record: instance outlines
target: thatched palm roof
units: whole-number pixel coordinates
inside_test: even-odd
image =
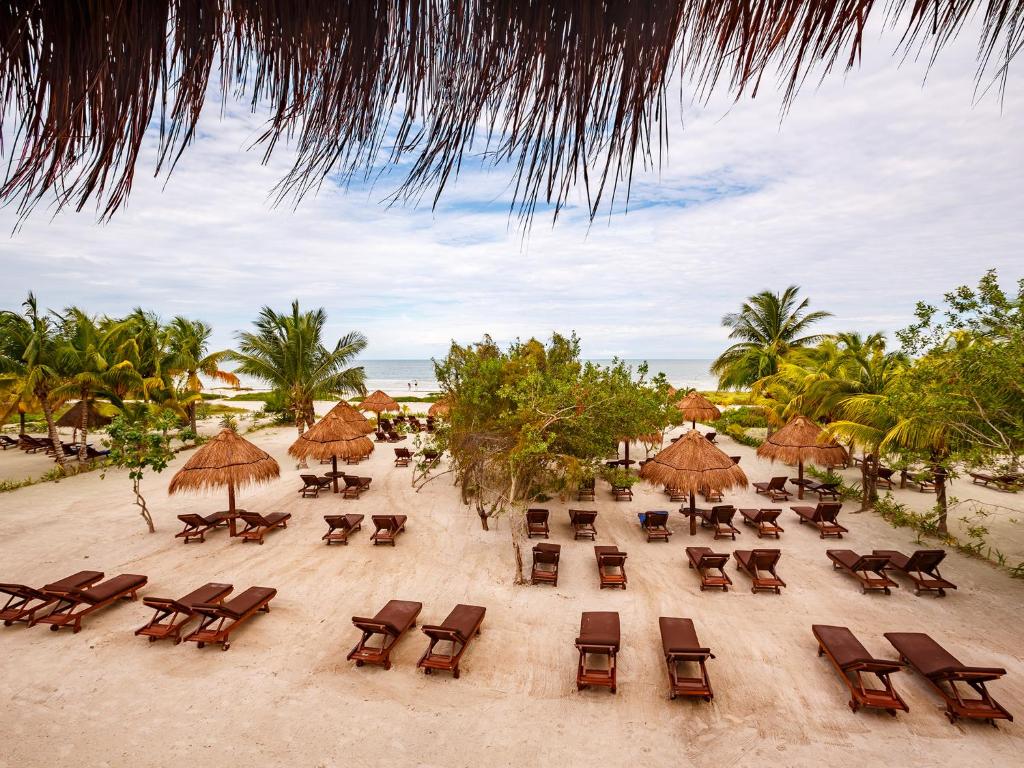
[[[229,429],[225,429],[198,449],[172,479],[168,490],[170,494],[185,491],[203,490],[228,486],[235,490],[249,485],[268,482],[279,477],[280,473],[279,465],[269,454]]]
[[[288,449],[289,454],[300,460],[312,459],[321,460],[334,458],[347,459],[362,459],[371,454],[374,448],[373,442],[369,439],[359,426],[329,413],[311,428],[303,433]]]
[[[258,138],[267,153],[283,144],[297,151],[296,164],[277,189],[280,197],[306,194],[329,173],[365,175],[383,158],[411,169],[397,195],[434,197],[454,177],[471,142],[490,147],[495,164],[516,169],[513,186],[519,213],[529,217],[539,201],[561,206],[581,183],[594,213],[605,196],[664,143],[666,84],[678,71],[704,95],[719,81],[737,96],[756,93],[764,78],[783,84],[787,102],[807,77],[853,66],[859,59],[865,28],[890,24],[901,37],[899,54],[939,49],[980,17],[978,77],[1003,77],[1024,36],[1024,0],[891,0],[793,0],[753,3],[748,0],[650,0],[643,2],[388,0],[320,3],[254,0],[178,0],[124,4],[122,0],[10,1],[0,6],[0,90],[7,100],[0,125],[9,145],[22,141],[0,197],[25,209],[54,192],[60,205],[82,206],[94,198],[108,215],[126,201],[146,128],[159,119],[160,169],[169,170],[193,138],[207,94],[229,100],[242,90],[255,109],[270,105],[266,131]]]
[[[78,401],[64,412],[56,421],[57,426],[77,429],[82,426],[82,418],[84,405],[82,401]],[[105,426],[111,423],[113,417],[105,413],[93,402],[88,403],[88,417],[87,428],[94,429]]]
[[[343,421],[352,425],[355,429],[360,430],[362,434],[369,434],[374,432],[374,428],[362,413],[345,401],[341,399],[325,416],[325,418],[331,416],[339,418]]]
[[[820,426],[803,416],[798,415],[792,418],[784,427],[773,434],[757,449],[757,455],[762,458],[781,461],[791,464],[800,464],[807,462],[828,466],[840,464],[849,459],[846,449],[827,438]]]
[[[379,413],[387,411],[396,411],[400,410],[399,404],[392,398],[381,390],[377,390],[362,400],[358,407],[361,410],[370,410]]]
[[[697,431],[691,430],[645,463],[640,471],[640,476],[649,482],[675,488],[685,493],[693,494],[704,488],[715,490],[724,490],[734,487],[746,487],[748,483],[747,477],[739,465]]]
[[[705,423],[721,418],[721,411],[705,397],[695,390],[677,402],[676,406],[681,412],[684,418],[693,422],[698,421]]]
[[[444,398],[442,398],[431,405],[428,410],[427,415],[431,417],[440,418],[446,417],[450,414],[451,408],[449,401]]]

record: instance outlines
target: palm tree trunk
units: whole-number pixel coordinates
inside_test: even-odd
[[[938,531],[944,534],[948,533],[947,521],[948,509],[946,482],[947,473],[944,467],[936,466],[934,475],[936,491],[938,516],[937,525]]]
[[[53,411],[48,399],[48,392],[39,397],[48,429],[48,433],[50,440],[55,452],[55,459],[63,474],[67,472],[67,467],[62,446],[53,415]]]
[[[295,423],[298,435],[300,438],[302,436],[305,430],[305,418],[300,406],[296,406],[295,411]],[[302,458],[299,463],[299,468],[308,468],[308,464],[305,458]]]
[[[81,436],[78,449],[78,458],[80,462],[84,462],[87,458],[87,442],[88,428],[89,406],[86,393],[82,392],[80,396],[80,401],[83,405],[83,412],[80,427]]]
[[[196,417],[197,403],[194,401],[189,404],[189,418],[190,428],[194,437],[194,441],[198,437]]]

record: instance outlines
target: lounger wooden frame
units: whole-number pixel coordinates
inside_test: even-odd
[[[194,539],[205,543],[205,533],[220,527],[229,527],[229,513],[221,511],[205,516],[193,513],[177,515],[178,520],[184,523],[185,528],[174,537],[182,538],[185,545]]]
[[[646,535],[647,542],[658,541],[668,542],[673,532],[668,528],[669,512],[662,510],[652,510],[645,513],[638,513],[641,523],[642,530]]]
[[[701,526],[713,529],[714,539],[727,538],[733,539],[742,532],[734,526],[732,521],[736,511],[732,505],[721,505],[714,507],[705,513],[701,512]]]
[[[57,632],[62,627],[70,626],[73,633],[78,633],[82,627],[82,622],[85,617],[120,600],[136,601],[138,590],[145,586],[148,580],[146,576],[130,574],[124,574],[112,578],[133,577],[133,581],[107,598],[94,602],[88,599],[89,590],[101,587],[107,582],[102,582],[87,589],[72,590],[61,596],[57,604],[51,612],[42,616],[36,616],[30,621],[29,626],[37,624],[49,624],[51,631]]]
[[[408,518],[404,515],[372,515],[371,519],[375,526],[375,531],[371,536],[371,540],[375,545],[383,543],[395,546],[397,536],[405,530],[405,526]]]
[[[707,660],[716,658],[709,648],[699,646],[692,620],[672,617],[659,617],[659,625],[669,680],[669,697],[673,700],[680,696],[701,698],[708,702],[712,701],[714,694],[706,667]],[[671,643],[666,637],[666,632],[670,632],[674,629],[681,629],[685,635],[690,636],[688,642],[680,645]],[[681,676],[679,668],[680,664],[697,664],[700,676],[694,677]]]
[[[259,513],[249,512],[239,512],[238,516],[246,526],[236,535],[244,541],[257,541],[260,545],[264,544],[265,536],[272,530],[279,528],[287,528],[288,521],[291,517],[291,513],[275,513],[265,516]]]
[[[875,553],[870,555],[859,555],[851,550],[840,550],[828,549],[826,554],[832,564],[833,570],[840,570],[857,579],[863,594],[872,591],[879,591],[887,595],[891,594],[891,589],[898,588],[898,584],[886,576],[885,571],[889,561],[887,556]]]
[[[619,551],[617,547],[606,545],[599,545],[594,547],[599,579],[600,589],[609,588],[619,588],[626,590],[628,581],[625,570],[626,553]]]
[[[539,583],[549,583],[557,587],[560,556],[560,545],[543,542],[534,546],[532,551],[533,559],[531,570],[531,583],[535,585]]]
[[[456,680],[460,677],[460,666],[461,659],[475,637],[481,635],[481,626],[487,610],[479,606],[456,605],[453,614],[460,609],[479,609],[479,614],[470,631],[465,633],[445,624],[437,625],[423,625],[420,630],[430,638],[428,645],[416,667],[422,668],[425,674],[430,675],[434,671],[450,671]],[[442,643],[450,643],[449,653],[443,653],[438,650],[438,645]]]
[[[549,537],[549,509],[532,508],[526,510],[526,522],[528,538],[535,536]]]
[[[73,589],[86,589],[103,579],[103,573],[94,571],[82,571],[37,589],[25,585],[8,583],[0,584],[0,594],[8,594],[8,599],[0,609],[0,620],[8,627],[20,622],[31,625],[37,613],[57,603],[63,595]]]
[[[344,476],[345,486],[342,492],[343,499],[358,499],[365,491],[369,490],[373,478],[348,475]]]
[[[733,554],[737,564],[737,569],[748,574],[752,582],[751,592],[755,593],[761,590],[774,592],[776,594],[781,594],[781,588],[786,586],[785,582],[779,577],[775,569],[778,562],[781,557],[781,551],[777,549],[756,549],[752,550],[736,550]],[[767,572],[768,576],[763,576],[761,572]],[[749,556],[746,561],[743,556]]]
[[[767,509],[738,509],[744,524],[755,527],[758,537],[773,536],[778,539],[784,530],[777,521],[783,510],[775,508]]]
[[[585,618],[581,618],[581,636],[577,637],[575,644],[579,655],[576,680],[578,691],[591,686],[606,687],[610,688],[610,693],[615,694],[617,689],[617,662],[618,644],[612,645],[594,641],[582,636],[582,625]],[[595,656],[604,660],[606,667],[589,666],[588,661],[589,656]],[[588,616],[585,611],[583,617]]]
[[[568,509],[570,523],[574,532],[574,539],[587,538],[592,540],[596,540],[596,528],[595,524],[597,513],[595,510],[588,510]]]
[[[345,658],[355,661],[358,668],[366,664],[381,666],[387,671],[392,667],[390,657],[396,645],[409,630],[416,627],[416,620],[422,608],[422,603],[410,601],[390,601],[374,618],[367,618],[354,616],[351,621],[363,633],[356,645]],[[381,614],[385,612],[392,603],[401,603],[404,608],[405,624],[398,626],[381,620]],[[370,641],[377,635],[381,636],[380,646],[371,645]]]
[[[729,553],[716,553],[707,547],[687,547],[685,551],[688,559],[688,568],[697,571],[701,579],[700,588],[701,592],[711,588],[720,588],[726,592],[733,583],[724,570],[730,558]]]
[[[328,526],[328,531],[321,537],[326,544],[339,543],[347,546],[349,537],[354,533],[360,530],[364,515],[360,514],[345,514],[341,515],[325,515],[324,519]]]
[[[251,590],[263,590],[267,593],[241,614],[236,614],[228,610],[230,604],[194,604],[194,611],[202,617],[200,625],[195,631],[185,637],[185,641],[196,642],[199,649],[208,644],[220,644],[223,652],[231,648],[230,634],[258,613],[270,613],[270,602],[276,597],[277,589],[269,588],[253,587],[239,594],[232,600],[243,598]]]
[[[299,479],[303,481],[303,486],[297,492],[304,498],[317,498],[320,491],[329,488],[332,483],[332,479],[327,477],[321,477],[314,474],[302,474]]]
[[[946,555],[945,550],[917,550],[909,557],[900,552],[893,550],[874,550],[873,554],[888,557],[887,570],[900,573],[913,581],[915,588],[915,595],[919,595],[923,592],[932,592],[938,597],[944,597],[947,589],[957,589],[956,585],[944,578],[937,567],[944,559]]]
[[[909,711],[909,708],[892,686],[890,675],[903,669],[906,665],[901,662],[873,658],[861,645],[863,652],[857,659],[843,664],[835,656],[836,649],[831,646],[830,639],[838,635],[848,635],[847,641],[860,646],[859,641],[848,628],[819,625],[812,625],[812,631],[818,643],[817,657],[826,655],[849,690],[851,696],[848,705],[855,714],[862,707],[882,709],[895,717],[898,711]],[[873,676],[881,684],[881,688],[869,687],[865,676]]]
[[[397,467],[406,467],[411,463],[413,456],[407,447],[394,448],[395,457],[394,466]]]
[[[790,508],[797,514],[800,524],[811,523],[819,529],[819,537],[823,539],[829,537],[842,538],[842,534],[850,532],[845,527],[839,524],[836,519],[842,507],[841,502],[819,502],[816,507],[802,506],[794,506]]]
[[[145,636],[152,643],[162,639],[173,639],[176,645],[182,642],[181,631],[197,615],[194,608],[195,602],[187,599],[191,596],[187,596],[181,600],[153,597],[143,598],[143,604],[154,609],[154,615],[144,626],[135,631],[135,636]],[[203,603],[220,604],[233,589],[233,585],[220,583],[208,583],[195,592],[205,591]]]

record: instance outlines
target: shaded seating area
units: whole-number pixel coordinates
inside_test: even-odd
[[[944,550],[918,550],[909,556],[894,550],[874,550],[873,555],[884,556],[887,560],[887,570],[895,571],[912,580],[915,587],[915,595],[919,595],[923,592],[934,592],[936,596],[943,597],[947,589],[957,589],[956,585],[944,578],[939,571],[938,567],[947,554]]]
[[[752,550],[736,550],[733,554],[739,570],[747,574],[750,578],[752,583],[751,592],[755,593],[759,591],[771,591],[777,594],[781,594],[781,588],[786,586],[785,582],[779,577],[776,571],[777,564],[781,558],[781,551],[777,549],[756,549]]]
[[[533,508],[526,511],[526,521],[528,538],[535,536],[542,536],[547,539],[549,535],[549,510],[537,508]]]
[[[656,510],[643,513],[638,513],[638,517],[642,531],[645,533],[648,542],[657,541],[663,541],[667,543],[673,532],[668,528],[669,512],[661,510]]]
[[[225,527],[229,525],[230,517],[229,513],[221,511],[204,516],[192,513],[178,515],[177,519],[184,524],[183,530],[174,536],[178,538],[182,538],[185,545],[194,539],[204,543],[206,533],[218,527]]]
[[[344,476],[345,487],[342,493],[344,499],[358,499],[364,492],[368,490],[372,482],[372,478],[366,477],[361,477],[349,475]]]
[[[698,697],[710,702],[714,696],[706,668],[706,660],[715,658],[712,652],[700,643],[692,620],[687,618],[659,617],[659,625],[664,655],[668,671],[670,699],[675,699],[679,696]],[[696,666],[696,676],[684,676],[679,669],[684,665]]]
[[[945,701],[947,719],[955,724],[958,719],[978,719],[987,721],[994,726],[1001,718],[1012,722],[1013,716],[988,693],[986,684],[1006,675],[1006,669],[995,667],[977,667],[965,665],[930,636],[923,633],[884,633],[886,638],[900,655],[901,659],[926,679]]]
[[[557,587],[560,555],[560,545],[543,542],[534,545],[532,551],[533,558],[531,570],[531,584],[549,583]]]
[[[597,512],[593,510],[583,510],[569,509],[568,512],[570,519],[570,523],[574,533],[574,539],[588,538],[591,540],[596,540],[596,529],[595,524]]]
[[[803,506],[790,507],[798,516],[800,524],[811,523],[818,528],[820,538],[832,537],[841,538],[843,533],[848,533],[848,529],[837,523],[837,517],[843,505],[838,502],[819,502],[815,507]]]
[[[892,686],[890,675],[906,666],[899,662],[874,658],[848,628],[828,625],[812,625],[812,631],[818,643],[818,656],[826,655],[849,690],[851,697],[848,704],[854,713],[862,707],[882,709],[894,717],[898,711],[909,711],[907,705]]]
[[[617,677],[617,654],[620,649],[620,629],[619,614],[615,612],[582,612],[580,630],[574,643],[579,655],[576,681],[578,690],[593,686],[608,687],[613,695],[616,691]]]
[[[841,570],[858,580],[863,593],[870,591],[880,591],[887,595],[891,593],[891,588],[897,588],[898,584],[890,579],[884,572],[888,564],[888,557],[874,553],[870,555],[860,555],[851,550],[845,549],[830,549],[825,552],[832,563],[834,570]]]
[[[428,646],[416,666],[429,675],[435,670],[451,672],[455,680],[460,677],[460,661],[473,639],[481,633],[480,628],[486,612],[485,607],[459,604],[454,608],[440,625],[423,625],[420,630],[430,638]]]
[[[202,648],[207,644],[219,644],[225,652],[231,647],[230,634],[258,613],[270,611],[270,603],[277,593],[277,589],[254,586],[237,595],[229,601],[217,604],[211,603],[197,603],[193,605],[193,610],[202,617],[200,625],[194,632],[185,637],[185,641],[196,642],[198,648]]]
[[[626,589],[627,583],[627,578],[624,566],[627,554],[618,550],[616,546],[602,545],[596,545],[594,549],[599,577],[599,584],[601,589],[607,588],[619,588]]]
[[[695,569],[701,578],[700,590],[703,591],[708,588],[720,588],[727,592],[732,583],[724,569],[730,558],[729,553],[715,553],[710,547],[687,547],[685,551],[687,556],[689,569]]]
[[[244,523],[244,527],[237,535],[244,541],[255,541],[262,545],[267,534],[277,528],[287,528],[287,524],[291,517],[290,513],[283,512],[271,513],[265,516],[259,513],[244,511],[238,511],[237,516]]]
[[[364,518],[363,514],[344,514],[340,515],[324,515],[324,520],[328,526],[328,531],[321,537],[326,544],[339,543],[346,545],[350,536],[361,529],[361,524]]]
[[[395,646],[407,631],[416,626],[416,620],[422,608],[422,603],[402,600],[391,600],[372,618],[352,616],[352,622],[363,633],[359,641],[346,658],[355,661],[357,667],[369,664],[383,666],[386,670],[391,668],[390,656]],[[378,635],[380,640],[376,643],[371,643]]]
[[[45,615],[34,617],[29,623],[29,627],[38,623],[50,625],[51,631],[57,632],[61,627],[70,626],[74,634],[80,631],[85,617],[114,603],[120,599],[135,600],[139,589],[146,585],[147,577],[143,575],[122,574],[84,589],[79,588],[71,589],[60,595],[57,604],[51,612]]]
[[[744,524],[755,527],[759,538],[766,536],[773,536],[778,539],[784,530],[777,521],[783,510],[775,508],[776,509],[740,509],[739,512],[743,520]]]
[[[408,519],[406,515],[373,515],[371,519],[375,526],[375,532],[371,535],[371,539],[375,545],[382,543],[390,544],[391,546],[395,546],[397,536],[405,530],[405,525]]]
[[[322,477],[311,474],[303,474],[299,476],[304,485],[298,491],[303,498],[318,498],[318,495],[321,490],[329,489],[333,480],[328,477]]]
[[[0,594],[8,596],[0,611],[0,618],[6,626],[11,626],[15,623],[20,622],[31,624],[36,614],[58,602],[61,597],[71,591],[87,589],[103,578],[104,573],[95,571],[80,571],[37,589],[22,584],[10,583],[0,583]]]
[[[731,505],[719,505],[707,510],[700,510],[701,526],[712,529],[715,540],[728,537],[733,540],[740,531],[734,526],[732,521],[736,512],[735,508]]]
[[[134,635],[147,637],[151,643],[163,639],[173,639],[176,645],[182,641],[181,633],[185,626],[197,615],[194,607],[198,604],[220,604],[233,589],[233,585],[220,583],[208,583],[176,600],[167,598],[149,597],[143,599],[143,603],[154,610],[154,615],[145,625],[135,631]]]

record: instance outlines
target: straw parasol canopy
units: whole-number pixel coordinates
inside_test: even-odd
[[[365,398],[359,405],[358,410],[363,411],[373,411],[378,414],[389,411],[396,411],[400,410],[398,403],[392,398],[381,390],[377,390]]]
[[[235,490],[249,485],[266,483],[281,476],[279,465],[269,454],[229,429],[225,429],[197,450],[172,479],[168,489],[169,494],[191,491],[202,491],[226,486],[228,490],[231,536],[235,536]]]
[[[85,401],[80,400],[73,405],[58,418],[56,423],[57,427],[67,427],[75,429],[81,428],[82,424],[83,409],[86,408]],[[94,429],[106,426],[112,421],[112,417],[101,412],[93,402],[88,402],[87,428]]]
[[[362,413],[347,402],[341,399],[325,416],[334,416],[352,425],[357,429],[361,430],[363,434],[369,434],[374,432],[374,428]]]
[[[450,414],[451,408],[450,404],[447,398],[442,398],[431,405],[428,410],[427,414],[429,417],[442,418],[446,417]]]
[[[841,464],[849,459],[846,449],[826,437],[821,427],[806,417],[799,415],[794,417],[781,429],[770,436],[766,440],[757,450],[757,456],[773,461],[777,460],[798,465],[798,498],[803,499],[803,470],[804,462],[810,462],[827,466]]]
[[[735,487],[745,487],[749,484],[745,473],[733,460],[696,430],[691,430],[645,463],[640,471],[640,476],[649,482],[673,488],[689,494],[690,534],[696,534],[696,522],[695,493],[701,489],[724,490]]]
[[[361,426],[336,415],[332,411],[299,437],[287,450],[290,455],[302,461],[311,458],[319,460],[331,458],[334,492],[338,493],[338,480],[337,459],[362,459],[370,455],[374,448],[373,442],[367,437]]]
[[[698,392],[694,390],[677,403],[676,407],[680,410],[685,419],[691,420],[691,428],[695,429],[695,422],[699,420],[705,423],[721,418],[721,412],[717,407]]]

